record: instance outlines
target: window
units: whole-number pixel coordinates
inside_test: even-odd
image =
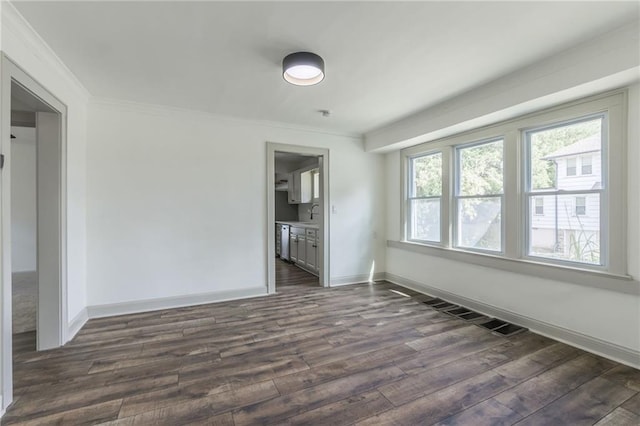
[[[577,162],[576,158],[567,158],[566,161],[566,175],[569,176],[576,176],[577,172]]]
[[[540,197],[537,197],[534,199],[535,203],[535,214],[538,215],[544,215],[544,198]]]
[[[581,174],[584,175],[591,175],[592,173],[592,157],[593,156],[590,155],[586,156],[582,156],[581,159]]]
[[[460,134],[403,149],[404,195],[402,233],[398,248],[407,242],[416,243],[405,248],[429,254],[436,250],[440,256],[518,272],[522,270],[539,272],[563,280],[570,276],[583,283],[584,270],[619,276],[627,274],[625,173],[626,93],[622,91],[613,94],[601,95]],[[522,268],[515,262],[527,262],[527,268]]]
[[[313,182],[312,187],[313,185],[313,197],[314,201],[316,201],[320,199],[320,176],[319,169],[314,169],[313,171],[312,169]]]
[[[586,215],[586,197],[576,197],[575,202],[575,212],[576,216]]]
[[[501,228],[503,186],[503,140],[499,140],[459,147],[456,150],[456,161],[458,173],[456,196],[456,206],[457,218],[455,230],[456,234],[456,246],[481,250],[502,251],[502,235]]]
[[[441,242],[441,225],[440,221],[442,186],[442,153],[437,152],[410,159],[410,175],[408,209],[408,239],[415,241],[434,242]]]
[[[526,255],[589,264],[601,264],[600,254],[600,232],[601,226],[599,214],[586,220],[587,200],[599,213],[602,190],[600,186],[602,177],[589,173],[585,179],[567,179],[555,172],[557,163],[567,157],[567,176],[569,176],[570,164],[569,160],[573,159],[573,167],[575,172],[575,159],[584,152],[595,152],[587,157],[601,162],[602,130],[605,117],[601,115],[531,130],[525,132],[526,150],[526,167],[529,172],[526,196],[535,199],[536,204],[540,198],[550,207],[549,220],[535,220],[530,218],[526,231],[529,243]]]

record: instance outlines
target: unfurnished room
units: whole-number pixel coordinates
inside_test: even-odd
[[[640,426],[640,1],[41,1],[1,0],[0,9],[0,425],[619,425]]]

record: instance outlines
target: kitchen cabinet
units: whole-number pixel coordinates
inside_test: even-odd
[[[318,270],[318,251],[317,249],[318,245],[318,241],[316,237],[316,230],[307,229],[305,237],[305,263],[308,269],[317,272]]]
[[[300,184],[301,176],[299,172],[294,172],[290,174],[289,182],[288,191],[289,204],[299,204],[301,201]]]
[[[314,170],[318,169],[308,170],[302,169],[292,172],[289,179],[288,194],[288,200],[289,204],[299,204],[312,202],[314,195],[313,182],[314,184]]]
[[[296,263],[303,267],[307,266],[306,265],[306,237],[304,234],[298,236],[298,252],[297,261]]]
[[[289,253],[289,258],[291,262],[297,263],[298,259],[298,236],[296,235],[291,234],[290,236]]]
[[[289,259],[298,266],[316,275],[317,275],[319,270],[318,259],[319,254],[318,249],[318,234],[317,229],[291,226],[289,239],[290,243],[289,252]]]
[[[305,228],[301,227],[291,226],[289,233],[289,242],[290,240],[289,249],[289,259],[293,262],[297,264],[301,263],[300,256],[302,254],[304,254],[306,246],[304,248],[305,240]],[[303,237],[301,242],[299,237]]]

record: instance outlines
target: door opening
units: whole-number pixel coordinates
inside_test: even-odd
[[[280,286],[329,286],[328,195],[328,150],[298,146],[268,143],[267,183],[268,204],[267,208],[268,246],[267,273],[269,293],[274,293]]]
[[[2,328],[2,409],[6,409],[13,399],[13,356],[22,352],[60,347],[65,341],[67,333],[66,288],[66,183],[66,107],[5,56],[2,56],[2,120],[1,139],[2,169],[0,175],[1,232],[0,257],[2,312],[1,316]]]

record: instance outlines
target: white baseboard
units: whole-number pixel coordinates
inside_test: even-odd
[[[259,287],[255,288],[251,288],[190,295],[142,300],[110,304],[87,306],[88,319],[144,312],[218,302],[248,298],[263,296],[269,295],[266,287]]]
[[[330,287],[335,287],[347,285],[366,283],[370,282],[370,274],[360,274],[362,275],[345,276],[341,277],[331,278],[330,283]],[[383,272],[379,272],[374,274],[373,281],[380,281],[385,280],[387,274]]]
[[[73,339],[75,336],[89,319],[87,308],[84,308],[68,323],[67,338],[65,343]]]
[[[427,295],[439,297],[450,302],[458,304],[489,316],[498,318],[527,328],[536,333],[584,350],[610,359],[635,368],[640,368],[640,352],[609,342],[558,326],[513,312],[436,288],[390,273],[386,273],[386,280],[393,283]]]

